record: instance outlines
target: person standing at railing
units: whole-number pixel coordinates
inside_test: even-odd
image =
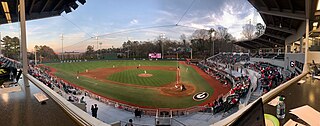
[[[124,126],[133,126],[133,120],[131,119],[129,119],[129,123],[128,123]]]
[[[97,118],[97,113],[98,109],[97,104],[94,104],[94,110],[93,108],[94,117]]]
[[[94,105],[92,105],[91,108],[91,113],[94,118],[95,113],[93,112],[95,112],[94,109]]]

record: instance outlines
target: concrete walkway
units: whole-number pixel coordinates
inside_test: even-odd
[[[128,122],[129,119],[133,119],[135,124],[144,125],[155,125],[155,117],[153,116],[143,115],[142,118],[136,118],[134,117],[134,113],[123,110],[118,109],[100,102],[96,100],[89,97],[85,96],[85,100],[87,104],[86,106],[87,110],[87,113],[91,115],[91,105],[96,104],[98,105],[98,119],[99,119],[104,122],[110,124],[119,121]],[[231,109],[229,113],[220,113],[213,115],[210,113],[204,113],[200,112],[185,116],[175,117],[175,119],[179,121],[188,126],[207,126],[222,119],[235,112],[239,108]],[[78,96],[81,97],[83,96]]]

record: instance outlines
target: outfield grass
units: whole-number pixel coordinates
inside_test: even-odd
[[[107,77],[108,80],[116,81],[117,82],[133,84],[145,86],[152,86],[159,87],[163,85],[168,84],[175,81],[176,79],[175,74],[176,76],[176,72],[175,71],[157,70],[147,70],[148,75],[149,74],[151,74],[154,76],[148,77],[138,77],[138,75],[144,73],[144,70],[140,69],[129,69],[131,70],[126,70],[119,72],[113,74]]]
[[[139,64],[142,66],[170,66],[175,67],[178,63],[174,61],[97,61],[93,62],[88,62],[66,63],[56,63],[44,64],[58,70],[55,75],[66,80],[75,84],[104,96],[138,105],[145,106],[167,108],[183,108],[195,106],[205,101],[194,101],[191,96],[178,97],[174,97],[166,96],[161,94],[157,91],[152,89],[148,89],[133,87],[129,87],[108,83],[103,82],[93,79],[82,77],[80,79],[76,79],[76,74],[78,71],[82,72],[88,69],[90,70],[100,68],[109,68],[113,67],[113,65],[121,67],[122,66],[138,66]],[[190,66],[180,65],[181,73],[181,81],[185,83],[191,83],[195,85],[197,91],[195,92],[206,91],[211,95],[213,94],[213,90],[209,84]],[[175,74],[173,71],[173,81],[175,78]],[[172,75],[167,75],[169,76],[165,78],[170,78]],[[123,80],[127,80],[126,76]],[[120,74],[119,72],[115,74]],[[188,71],[185,70],[188,68]]]

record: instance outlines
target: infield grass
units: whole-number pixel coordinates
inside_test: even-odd
[[[149,74],[151,74],[154,76],[148,77],[138,77],[138,75],[144,73],[144,70],[140,69],[129,69],[131,70],[126,70],[119,72],[113,74],[106,78],[109,80],[115,81],[117,82],[133,84],[145,86],[153,86],[158,87],[176,81],[176,76],[175,78],[176,72],[172,71],[160,70],[147,70],[145,71]]]

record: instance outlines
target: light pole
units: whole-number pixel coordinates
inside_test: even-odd
[[[99,45],[98,40],[98,36],[96,36],[97,48],[97,52],[96,50],[97,55],[97,59],[99,59],[98,48],[99,47],[98,43]]]
[[[212,27],[209,31],[210,37],[210,42],[212,42],[212,57],[214,54],[214,41],[212,41],[212,34],[216,35],[215,34],[215,31]]]
[[[164,52],[163,41],[165,37],[165,34],[163,33],[160,34],[161,47],[162,55],[162,59],[164,59]]]
[[[34,48],[35,50],[34,54],[35,52],[35,60],[34,58],[35,62],[35,65],[37,65],[37,44]]]
[[[61,56],[61,61],[65,60],[64,59],[63,44],[63,34],[61,34],[62,49]]]

